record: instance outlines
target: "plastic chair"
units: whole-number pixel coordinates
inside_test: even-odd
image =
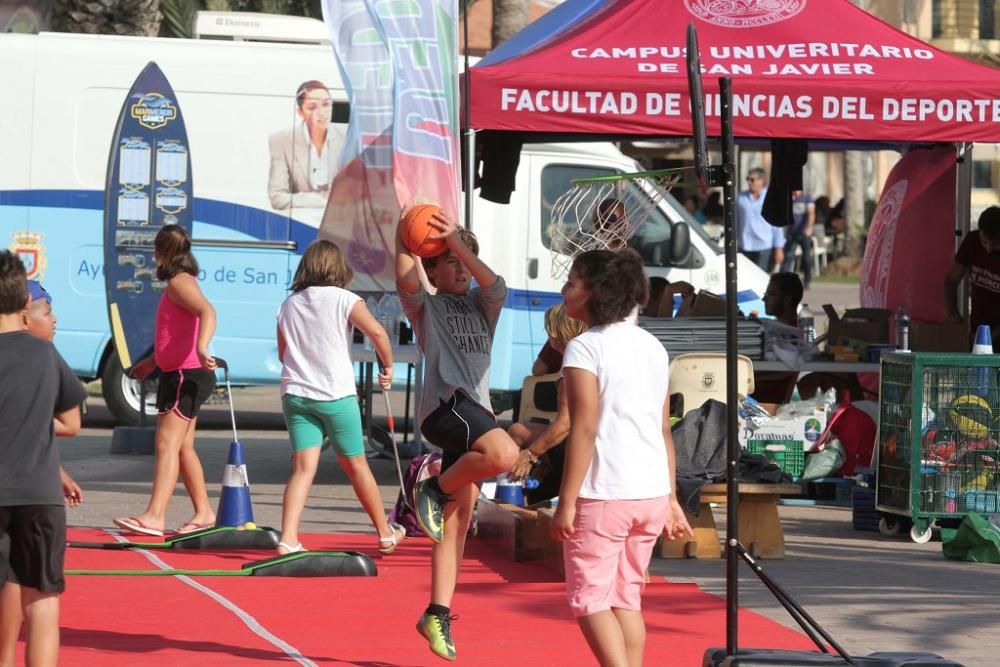
[[[683,398],[683,414],[699,408],[706,400],[713,399],[725,403],[727,391],[726,378],[726,354],[706,352],[679,354],[671,360],[669,368],[669,390],[671,395],[680,394]],[[744,355],[738,355],[738,394],[745,397],[754,391],[754,374],[752,360]]]
[[[522,423],[549,423],[556,418],[558,409],[556,384],[561,377],[561,372],[543,375],[525,377],[522,388],[518,419]]]
[[[814,256],[814,276],[822,274],[829,262],[829,255],[828,248],[829,240],[822,225],[817,224],[814,229],[813,240],[812,244]]]

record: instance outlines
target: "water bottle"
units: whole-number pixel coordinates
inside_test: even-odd
[[[971,386],[975,388],[975,393],[989,401],[993,392],[994,369],[974,363],[970,371]],[[993,355],[993,350],[991,329],[989,325],[978,325],[972,351],[973,355]]]
[[[392,326],[391,322],[392,318],[391,294],[387,292],[382,294],[378,302],[378,314],[375,316],[379,323],[386,332],[390,339],[390,344],[392,344]]]
[[[380,320],[381,314],[380,302],[376,300],[374,296],[369,296],[365,302],[368,309],[376,320]],[[371,340],[368,336],[364,336],[364,349],[367,351],[373,351],[374,347]]]
[[[399,324],[402,317],[402,311],[398,296],[392,293],[386,293],[382,298],[380,302],[383,314],[384,322],[384,326],[389,336],[391,345],[395,346],[399,344]]]
[[[815,327],[815,321],[812,313],[807,304],[803,303],[799,314],[798,321],[805,342],[809,344],[814,344],[816,336]]]
[[[907,310],[904,305],[900,304],[897,309],[895,314],[896,336],[896,344],[898,352],[910,352],[910,347],[909,335],[910,331],[910,317]]]

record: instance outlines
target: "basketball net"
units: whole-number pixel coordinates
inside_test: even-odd
[[[552,206],[549,225],[545,232],[549,236],[552,255],[552,277],[559,278],[567,275],[576,256],[583,252],[598,249],[617,250],[628,246],[633,237],[642,234],[643,227],[668,190],[676,185],[688,167],[573,180],[570,188]]]

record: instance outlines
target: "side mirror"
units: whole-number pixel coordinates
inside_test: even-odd
[[[672,266],[684,266],[688,263],[691,250],[690,227],[685,222],[677,222],[672,224],[670,243],[670,262]]]

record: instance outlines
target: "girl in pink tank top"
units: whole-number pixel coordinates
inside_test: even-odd
[[[165,371],[200,368],[202,365],[197,352],[197,344],[199,332],[199,319],[197,315],[177,304],[164,291],[157,310],[154,346],[154,355],[156,366]]]
[[[157,310],[153,355],[136,362],[129,371],[132,376],[142,381],[158,368],[161,372],[157,393],[157,456],[151,497],[145,511],[138,515],[114,519],[114,523],[121,528],[146,535],[163,536],[166,511],[179,474],[183,474],[194,510],[192,518],[178,529],[177,533],[187,533],[214,526],[215,515],[208,499],[202,466],[193,446],[198,410],[214,390],[216,361],[207,350],[216,328],[215,310],[201,292],[197,281],[198,265],[191,251],[191,241],[185,230],[175,225],[164,225],[156,236],[154,244],[158,279],[167,283]]]

